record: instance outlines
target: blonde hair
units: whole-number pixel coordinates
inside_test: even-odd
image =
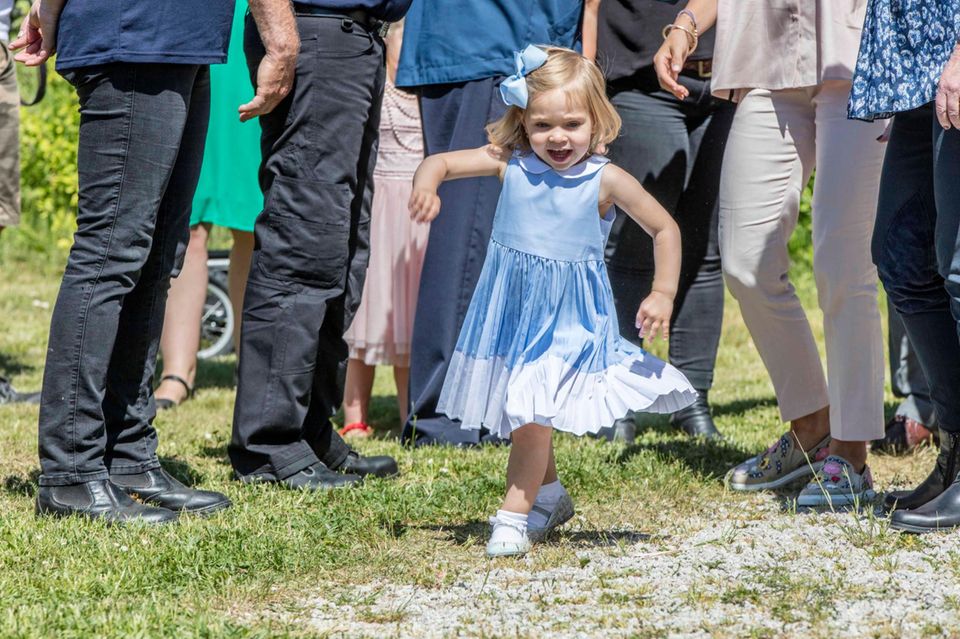
[[[556,89],[564,90],[567,97],[585,106],[589,112],[592,126],[590,153],[595,152],[600,145],[607,145],[618,136],[622,123],[620,117],[607,97],[604,77],[598,66],[575,51],[559,47],[541,47],[549,56],[543,65],[526,76],[529,100],[533,99],[537,94]],[[486,127],[489,142],[510,151],[531,149],[523,122],[525,109],[515,106],[510,106],[504,116]]]

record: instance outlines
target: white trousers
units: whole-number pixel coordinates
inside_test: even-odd
[[[850,441],[869,440],[883,436],[883,388],[884,366],[881,322],[877,299],[877,274],[870,251],[884,147],[877,139],[884,130],[885,122],[864,123],[845,119],[850,83],[833,81],[813,87],[774,91],[757,89],[749,91],[739,103],[725,151],[720,188],[720,246],[726,283],[740,305],[741,312],[771,378],[783,421],[790,421],[829,406],[832,437]],[[828,375],[826,379],[811,328],[789,277],[788,241],[797,223],[801,194],[815,166],[817,170],[812,205],[814,267],[819,305],[823,313]]]

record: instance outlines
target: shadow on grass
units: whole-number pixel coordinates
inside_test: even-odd
[[[777,402],[775,397],[758,397],[739,399],[723,403],[715,403],[711,405],[713,417],[734,417],[739,416],[756,409],[762,408],[777,407]]]
[[[654,451],[662,457],[682,462],[691,469],[708,476],[720,478],[732,467],[757,452],[735,444],[728,440],[677,439],[669,441],[646,444],[637,444],[626,447],[615,460],[617,464],[625,464],[634,456],[644,451]]]
[[[37,366],[26,364],[18,358],[2,352],[0,352],[0,375],[7,377],[11,377],[19,375],[26,372],[32,372],[37,370]]]
[[[632,530],[577,530],[567,531],[560,529],[550,534],[542,543],[547,543],[561,539],[576,545],[594,547],[610,547],[636,544],[649,540],[652,535]],[[415,525],[407,526],[399,525],[391,526],[390,530],[396,537],[410,529],[435,532],[441,539],[446,535],[446,540],[458,545],[475,545],[479,543],[485,543],[490,533],[490,526],[486,521],[473,520],[461,524],[453,525]]]
[[[236,358],[231,355],[211,360],[198,360],[195,381],[195,390],[210,388],[236,388]],[[155,383],[159,384],[159,380],[162,375],[162,360],[158,360],[155,372]]]

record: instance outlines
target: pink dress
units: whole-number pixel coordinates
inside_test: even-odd
[[[388,81],[386,86],[381,113],[379,151],[374,175],[375,185],[371,214],[371,245],[369,265],[360,305],[355,318],[344,337],[350,349],[349,357],[371,365],[409,366],[410,345],[421,271],[430,225],[416,224],[410,220],[407,204],[412,188],[412,177],[423,156],[422,131],[416,97],[398,90]]]

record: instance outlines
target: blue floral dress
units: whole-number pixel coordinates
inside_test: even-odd
[[[868,120],[891,117],[895,113],[911,110],[933,101],[942,70],[960,36],[960,0],[870,0],[862,33],[860,49],[848,105],[848,116],[855,119]]]

